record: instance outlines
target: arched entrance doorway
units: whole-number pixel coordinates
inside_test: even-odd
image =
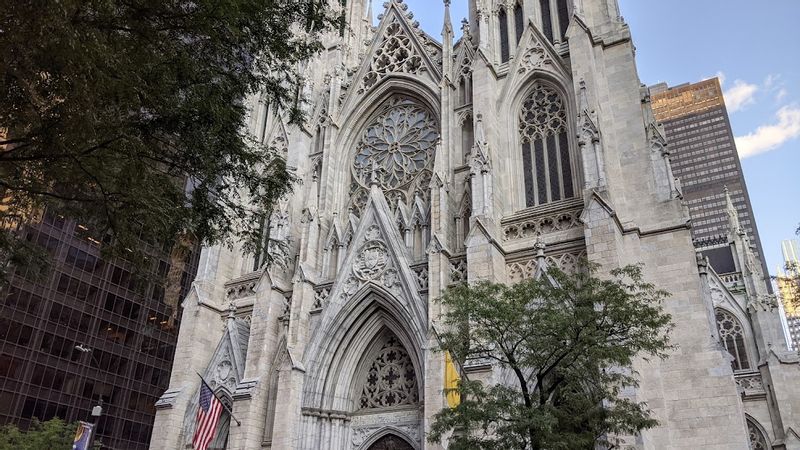
[[[414,450],[412,446],[407,441],[400,437],[393,434],[389,434],[382,437],[370,446],[367,450]]]

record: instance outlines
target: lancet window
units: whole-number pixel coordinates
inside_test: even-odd
[[[542,23],[542,32],[550,42],[563,41],[566,36],[566,31],[569,23],[570,17],[569,5],[567,0],[539,0]]]
[[[523,102],[519,118],[519,133],[522,149],[526,207],[536,206],[563,199],[574,197],[574,182],[568,135],[567,114],[563,98],[555,89],[544,83],[537,81]]]
[[[721,342],[728,352],[732,355],[734,359],[731,364],[734,371],[748,370],[750,365],[746,349],[745,340],[745,333],[741,323],[734,315],[729,312],[722,309],[716,309],[715,313],[717,326]]]
[[[396,336],[391,335],[376,354],[370,365],[361,389],[358,404],[358,409],[382,408],[417,404],[419,400],[419,395],[415,370],[410,356]]]
[[[500,50],[501,62],[504,63],[510,59],[510,46],[509,37],[508,16],[505,8],[501,8],[498,13],[498,19],[500,39]]]
[[[524,30],[524,16],[523,7],[522,3],[518,1],[515,5],[514,10],[514,16],[515,32],[516,42],[519,43],[522,37]]]

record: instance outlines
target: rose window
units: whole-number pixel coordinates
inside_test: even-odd
[[[409,98],[401,97],[393,97],[366,129],[357,145],[357,150],[353,166],[355,183],[351,190],[354,197],[368,187],[373,176],[386,193],[391,197],[400,197],[407,202],[414,191],[427,189],[422,180],[429,177],[435,147],[439,137],[438,125],[429,111]],[[355,204],[356,209],[361,205]]]

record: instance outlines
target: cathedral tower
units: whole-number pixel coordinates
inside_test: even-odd
[[[674,319],[676,352],[667,360],[635,363],[642,383],[625,394],[646,402],[661,425],[638,436],[620,436],[629,448],[748,449],[748,425],[727,349],[719,344],[714,312],[692,245],[688,216],[672,172],[664,133],[653,117],[648,93],[637,77],[630,31],[621,18],[616,0],[471,0],[461,39],[455,42],[447,0],[441,42],[422,31],[402,0],[388,0],[375,28],[367,1],[334,2],[345,10],[348,26],[326,37],[326,51],[304,67],[311,105],[306,126],[288,126],[281,112],[253,98],[251,129],[262,141],[286,148],[287,164],[302,180],[293,193],[277,205],[269,223],[270,237],[284,241],[290,249],[281,266],[264,267],[260,259],[221,247],[204,248],[196,281],[186,301],[170,387],[159,401],[152,449],[183,449],[192,436],[200,373],[231,408],[241,427],[226,412],[212,447],[242,450],[259,448],[317,450],[439,449],[424,440],[434,414],[444,407],[444,355],[436,350],[436,330],[441,312],[433,299],[452,283],[483,280],[512,283],[533,275],[543,263],[572,271],[581,257],[599,265],[602,274],[626,264],[644,263],[648,279],[673,294],[665,306]],[[498,370],[489,363],[474,360],[462,368],[473,378],[497,383]]]

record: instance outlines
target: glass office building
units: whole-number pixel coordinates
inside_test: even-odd
[[[68,421],[89,420],[92,407],[102,399],[104,411],[98,426],[98,438],[105,448],[136,450],[147,449],[155,413],[154,403],[168,385],[180,318],[179,303],[187,293],[197,269],[198,251],[190,246],[167,245],[160,247],[145,243],[149,270],[136,272],[127,262],[118,260],[106,261],[101,257],[97,240],[83,237],[81,223],[46,213],[43,218],[22,228],[22,237],[43,247],[54,259],[52,266],[40,278],[19,269],[12,274],[7,285],[0,290],[0,424],[12,423],[24,429],[35,418],[46,420],[57,416]]]
[[[754,216],[736,147],[719,80],[714,78],[696,83],[686,83],[672,88],[663,83],[650,87],[653,110],[656,119],[663,124],[671,153],[670,159],[674,175],[679,179],[692,221],[692,232],[696,247],[703,248],[718,273],[726,273],[733,262],[729,257],[730,252],[716,251],[713,247],[725,245],[724,237],[728,232],[728,218],[726,212],[725,186],[727,187],[741,224],[747,233],[758,257],[765,275],[769,273],[766,265]]]

